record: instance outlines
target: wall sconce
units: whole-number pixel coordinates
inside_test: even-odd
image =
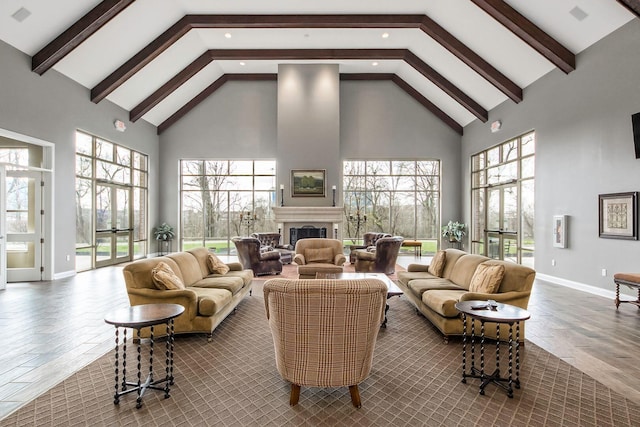
[[[336,187],[334,184],[332,187],[332,196],[333,194],[332,206],[335,207],[336,205]]]
[[[281,201],[280,205],[281,207],[284,206],[284,185],[282,184],[280,184],[280,195]]]
[[[278,233],[281,234],[282,234],[283,229],[283,225],[282,223],[278,223],[277,225]]]

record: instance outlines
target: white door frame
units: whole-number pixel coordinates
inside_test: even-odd
[[[43,280],[54,280],[54,242],[55,234],[53,225],[55,218],[53,206],[54,195],[53,191],[54,185],[54,170],[55,144],[41,139],[0,128],[0,136],[22,142],[43,147],[43,168],[23,167],[20,169],[35,170],[43,172],[44,187],[42,188],[43,194],[42,206],[45,212],[43,220],[43,233],[44,242],[42,262],[44,266],[44,270],[42,276]],[[1,274],[6,278],[6,254],[2,259],[0,267],[3,270]],[[6,206],[2,204],[2,210]]]

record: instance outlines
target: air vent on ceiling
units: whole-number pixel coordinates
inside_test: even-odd
[[[19,8],[14,14],[10,15],[18,22],[22,22],[26,19],[31,15],[30,11],[23,7]]]
[[[571,9],[569,13],[575,18],[579,21],[583,21],[588,15],[586,12],[577,6],[576,6],[572,9]]]

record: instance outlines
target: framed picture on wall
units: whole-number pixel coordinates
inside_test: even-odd
[[[567,215],[554,215],[553,218],[553,246],[560,248],[567,248]]]
[[[291,170],[291,197],[325,197],[325,180],[326,170]]]
[[[603,194],[599,195],[599,237],[608,238],[638,240],[637,221],[638,192],[627,192],[625,193],[619,193]]]

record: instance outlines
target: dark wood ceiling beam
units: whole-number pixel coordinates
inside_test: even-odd
[[[416,90],[398,76],[392,73],[353,73],[349,74],[340,74],[340,81],[392,81],[455,131],[461,135],[463,134],[463,127],[432,103]],[[216,91],[228,81],[270,81],[277,80],[277,74],[225,74],[219,78],[186,104],[160,124],[157,128],[158,135],[160,135]]]
[[[217,90],[228,81],[260,81],[277,80],[277,74],[254,74],[249,73],[245,74],[224,74],[192,99],[164,121],[157,127],[157,134],[159,135],[183,117]]]
[[[439,88],[450,96],[483,122],[488,122],[488,111],[461,90],[454,85],[409,50],[407,50],[405,54],[404,60],[415,69]]]
[[[47,71],[79,45],[100,29],[103,26],[135,1],[136,0],[104,0],[96,6],[32,57],[32,70],[40,75]]]
[[[425,15],[186,15],[147,46],[91,90],[91,98],[93,102],[98,102],[106,97],[110,93],[167,49],[173,43],[192,29],[231,28],[403,28],[418,28],[431,37],[513,100],[519,103],[522,99],[522,89],[477,55],[449,33]]]
[[[617,0],[618,2],[628,10],[640,18],[640,0]]]
[[[460,41],[433,20],[425,15],[419,28],[436,41],[472,69],[517,103],[521,102],[523,98],[523,92],[521,88]]]
[[[565,47],[518,12],[503,0],[470,0],[475,4],[500,23],[528,44],[534,49],[567,74],[575,69],[575,55]]]
[[[148,45],[104,79],[97,85],[91,89],[91,101],[95,103],[99,102],[111,93],[178,40],[191,29],[186,19],[182,18]]]
[[[407,49],[219,49],[206,51],[197,61],[226,60],[285,60],[289,59],[302,60],[404,60],[421,74],[463,106],[483,122],[488,121],[488,112],[476,102],[444,77]],[[131,111],[130,117],[133,122],[138,119],[170,94],[200,69],[193,62]]]
[[[135,122],[173,92],[212,62],[212,58],[208,51],[199,57],[181,71],[135,107],[130,111],[130,121]]]

